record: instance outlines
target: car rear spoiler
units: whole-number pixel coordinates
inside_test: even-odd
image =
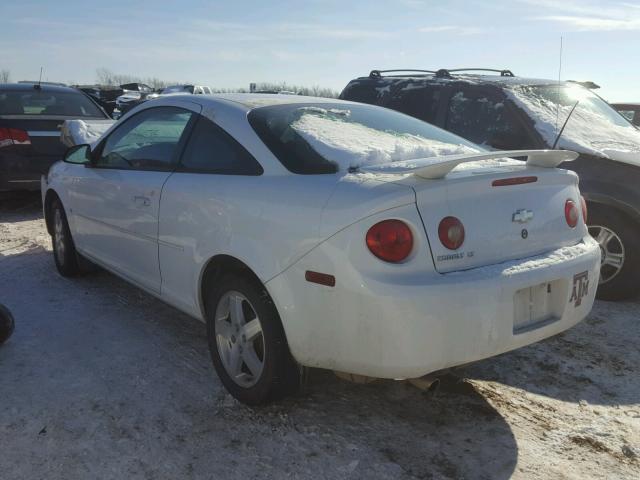
[[[526,165],[547,168],[554,168],[567,161],[573,161],[578,157],[578,153],[565,150],[506,150],[504,151],[481,152],[465,154],[423,158],[359,167],[358,171],[374,173],[395,174],[413,174],[422,178],[431,179],[442,179],[459,164],[484,160],[519,157],[527,157]]]

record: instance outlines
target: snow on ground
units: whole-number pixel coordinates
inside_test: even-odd
[[[348,384],[327,372],[313,371],[302,394],[267,408],[246,408],[227,395],[214,373],[207,350],[204,325],[167,306],[103,270],[74,280],[57,275],[37,196],[15,201],[0,198],[0,301],[12,309],[17,322],[15,334],[0,351],[0,478],[15,480],[41,478],[50,480],[147,478],[160,479],[192,478],[407,479],[607,478],[638,479],[640,467],[640,302],[615,303],[597,302],[594,311],[584,322],[562,335],[504,355],[455,370],[444,377],[440,391],[429,396],[404,383],[381,381],[366,385]]]

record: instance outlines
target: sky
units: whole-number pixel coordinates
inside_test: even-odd
[[[45,80],[69,83],[95,83],[97,69],[105,68],[115,73],[208,85],[219,88],[247,88],[250,82],[285,82],[292,85],[319,86],[341,90],[350,79],[369,74],[370,69],[483,67],[511,69],[518,76],[558,79],[561,36],[563,40],[561,79],[592,80],[603,87],[597,92],[609,101],[640,101],[640,1],[514,0],[509,1],[333,0],[208,1],[204,0],[161,1],[25,0],[10,2],[4,0],[0,17],[0,70],[9,69],[12,80],[37,79],[42,65]]]

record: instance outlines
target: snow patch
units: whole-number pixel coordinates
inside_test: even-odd
[[[630,125],[624,126],[615,124],[603,114],[588,108],[582,108],[579,103],[570,118],[558,143],[558,148],[577,151],[604,157],[640,166],[640,131]],[[561,105],[558,114],[557,104],[531,92],[525,87],[514,87],[506,90],[508,96],[516,105],[524,110],[535,122],[535,128],[549,145],[553,145],[559,130],[571,111],[572,105]]]
[[[320,112],[314,107],[305,110],[298,120],[292,123],[291,127],[306,140],[314,150],[325,158],[335,162],[344,170],[364,165],[381,164],[405,160],[476,152],[481,151],[462,144],[446,143],[412,134],[378,130],[346,119],[345,111],[338,112],[328,111]]]
[[[93,146],[100,138],[115,122],[114,120],[96,120],[92,121],[82,120],[66,120],[61,128],[61,142],[70,148],[75,145],[88,144]]]

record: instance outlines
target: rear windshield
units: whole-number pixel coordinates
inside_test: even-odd
[[[367,165],[481,151],[479,147],[457,136],[414,118],[391,110],[369,105],[319,103],[315,104],[285,104],[256,108],[249,113],[249,122],[264,143],[289,171],[300,174],[334,173],[341,170]]]
[[[162,92],[163,94],[174,93],[183,93],[181,92],[193,93],[194,91],[194,86],[190,85],[181,85],[177,86],[170,86],[165,88]]]
[[[17,91],[4,91],[0,92],[0,115],[37,115],[50,116],[91,117],[105,118],[105,116],[91,100],[81,93],[69,92],[55,92],[39,91],[34,89],[27,91],[23,90]]]

